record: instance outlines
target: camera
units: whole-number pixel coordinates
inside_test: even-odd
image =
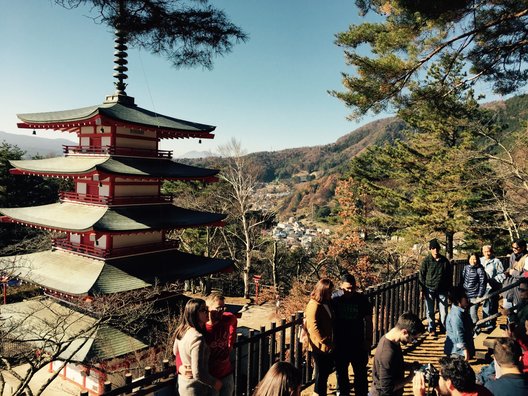
[[[419,372],[423,373],[425,380],[426,383],[429,388],[435,388],[438,384],[440,374],[439,372],[431,363],[423,365],[421,367],[416,370],[415,369],[415,373]]]

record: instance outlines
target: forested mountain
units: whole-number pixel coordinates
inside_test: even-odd
[[[285,198],[279,211],[284,216],[301,212],[306,213],[321,210],[327,211],[334,194],[335,183],[347,170],[350,159],[360,153],[369,146],[389,143],[402,136],[401,132],[405,127],[404,123],[396,117],[390,117],[371,122],[341,137],[334,143],[320,146],[295,148],[271,152],[267,151],[249,154],[249,156],[260,168],[260,181],[268,183],[274,181],[285,181],[291,186],[291,194]],[[509,134],[525,126],[528,119],[528,95],[514,96],[506,101],[496,101],[487,103],[483,106],[496,113],[497,119],[504,127],[503,134],[504,140],[507,144]],[[183,161],[191,164],[221,168],[223,159],[216,157],[197,159],[187,159]]]

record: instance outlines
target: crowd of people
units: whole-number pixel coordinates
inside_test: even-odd
[[[315,287],[305,310],[309,347],[313,354],[315,365],[315,378],[314,395],[326,395],[328,377],[334,365],[336,370],[338,394],[348,395],[351,389],[348,377],[348,370],[351,363],[354,374],[354,394],[375,396],[401,395],[406,384],[413,382],[414,395],[423,395],[426,391],[424,374],[413,364],[409,365],[404,362],[401,345],[411,343],[427,331],[431,336],[436,337],[440,333],[446,333],[444,348],[445,356],[440,362],[439,380],[435,386],[437,394],[489,395],[491,388],[496,395],[528,394],[528,379],[522,369],[523,347],[528,370],[527,334],[528,328],[528,292],[523,285],[528,285],[528,266],[526,244],[523,240],[514,241],[510,266],[505,269],[501,261],[494,257],[491,245],[482,246],[482,255],[476,253],[469,255],[467,264],[462,270],[460,284],[453,287],[453,267],[447,258],[440,253],[441,248],[437,239],[429,242],[429,253],[422,263],[419,273],[421,296],[425,299],[427,330],[418,316],[412,313],[405,313],[399,317],[396,325],[381,337],[377,345],[372,364],[372,382],[369,389],[367,379],[369,350],[372,342],[372,308],[365,296],[357,291],[354,277],[346,273],[337,292],[330,279],[321,279]],[[478,313],[479,303],[483,300],[483,319],[490,318],[485,324],[484,330],[490,330],[495,327],[498,310],[498,297],[495,292],[507,284],[516,282],[521,284],[505,295],[509,310],[504,312],[509,318],[510,326],[503,339],[520,347],[507,350],[509,361],[516,361],[507,371],[496,369],[493,380],[483,385],[477,384],[476,377],[468,362],[475,354],[474,338],[476,325],[479,320]],[[435,304],[439,312],[439,324],[435,317]],[[495,381],[506,382],[508,386],[497,385]],[[513,365],[519,372],[514,373]]]
[[[405,385],[412,383],[414,396],[426,396],[433,388],[438,395],[490,395],[503,396],[528,394],[528,255],[526,242],[520,239],[512,244],[513,252],[507,268],[494,256],[492,246],[482,246],[482,255],[472,253],[462,271],[460,284],[452,288],[452,265],[442,253],[439,242],[433,239],[429,244],[429,253],[422,263],[419,273],[421,295],[425,300],[427,329],[418,316],[409,312],[402,314],[393,328],[379,339],[372,362],[372,384],[368,384],[368,362],[373,340],[372,307],[367,297],[357,290],[355,277],[347,272],[342,277],[339,287],[334,290],[334,283],[328,278],[319,279],[306,306],[304,328],[307,347],[312,353],[314,365],[314,395],[326,396],[328,387],[328,378],[335,367],[338,395],[349,395],[353,389],[355,395],[374,396],[402,395]],[[178,391],[181,396],[207,395],[216,396],[234,396],[233,368],[230,359],[235,340],[237,321],[236,317],[225,310],[225,298],[220,294],[212,293],[207,301],[192,298],[186,305],[175,333],[174,352],[178,374]],[[484,331],[495,327],[499,304],[497,291],[506,285],[519,284],[504,295],[503,314],[508,315],[509,324],[504,337],[497,340],[494,350],[494,359],[485,376],[476,376],[468,362],[474,355],[474,328],[476,323],[485,322]],[[278,362],[273,365],[255,389],[253,396],[300,396],[301,372],[290,363]],[[445,332],[444,357],[439,360],[438,370],[420,368],[419,363],[407,364],[404,360],[401,345],[412,343],[427,331],[433,337]],[[483,320],[479,322],[477,305],[485,298],[482,310]],[[438,327],[435,316],[435,304],[440,312]],[[354,374],[353,385],[349,379],[350,365]]]

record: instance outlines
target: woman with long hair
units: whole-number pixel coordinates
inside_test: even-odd
[[[252,396],[300,396],[301,382],[301,374],[299,369],[287,362],[277,362],[271,367],[263,378],[259,383],[256,388]]]
[[[333,347],[333,324],[334,316],[330,304],[334,285],[330,279],[324,278],[319,280],[311,294],[310,299],[305,309],[306,327],[308,334],[308,348],[312,351],[315,364],[315,378],[314,393],[320,396],[326,396],[327,392],[327,385],[328,377],[334,366]]]
[[[205,341],[204,335],[205,331],[205,324],[208,320],[208,309],[206,303],[203,299],[197,299],[195,298],[188,301],[180,318],[180,322],[175,332],[175,339],[173,351],[174,355],[179,356],[184,367],[190,367],[192,372],[192,377],[185,375],[178,375],[178,390],[180,396],[213,396],[217,394],[222,385],[221,381],[209,374],[209,349]]]

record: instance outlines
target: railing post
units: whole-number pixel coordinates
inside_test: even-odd
[[[292,325],[290,329],[290,343],[289,348],[290,346],[289,362],[294,365],[294,361],[295,355],[294,357],[295,347],[295,328],[295,323],[296,315],[292,314],[290,318]]]
[[[246,395],[250,395],[251,393],[251,385],[253,374],[253,367],[254,369],[253,360],[253,339],[255,330],[250,328],[249,333],[248,345],[247,364],[247,370],[246,391]]]
[[[262,336],[265,332],[265,326],[261,326],[260,329],[260,336],[258,346],[258,358],[257,356],[258,362],[258,381],[259,381],[263,378],[264,374],[265,367],[264,366],[264,343],[265,341],[263,336]]]
[[[168,359],[164,359],[162,362],[163,371],[165,371],[169,369],[170,365],[170,364]],[[168,372],[164,377],[164,378],[168,378],[169,376]]]
[[[125,385],[129,385],[133,383],[132,382],[133,378],[131,373],[127,372],[125,375]]]
[[[300,341],[297,336],[298,332],[298,328],[299,328],[304,325],[303,324],[303,312],[297,312],[296,316],[295,325],[296,326],[292,326],[292,331],[294,335],[295,351],[295,366],[300,369],[302,369],[301,358],[302,360],[302,345]]]
[[[380,337],[387,332],[388,324],[389,324],[389,320],[387,312],[389,311],[388,306],[387,289],[386,285],[382,285],[380,290],[381,298],[380,304],[381,320]]]
[[[285,360],[286,340],[286,329],[285,331],[286,319],[282,317],[281,321],[281,325],[280,340],[279,358],[280,362]]]
[[[235,359],[234,382],[234,394],[237,395],[240,393],[238,391],[240,387],[241,374],[242,356],[242,346],[240,346],[240,342],[243,337],[242,333],[237,333],[236,344],[238,345],[236,349],[235,350]]]
[[[270,367],[274,364],[275,360],[276,350],[276,322],[274,321],[272,322],[271,323],[271,331],[270,342],[269,355],[270,353],[269,360],[269,367]]]
[[[379,336],[380,311],[380,301],[379,286],[374,286],[371,290],[371,295],[370,300],[373,307],[373,341],[376,345],[380,337]]]

